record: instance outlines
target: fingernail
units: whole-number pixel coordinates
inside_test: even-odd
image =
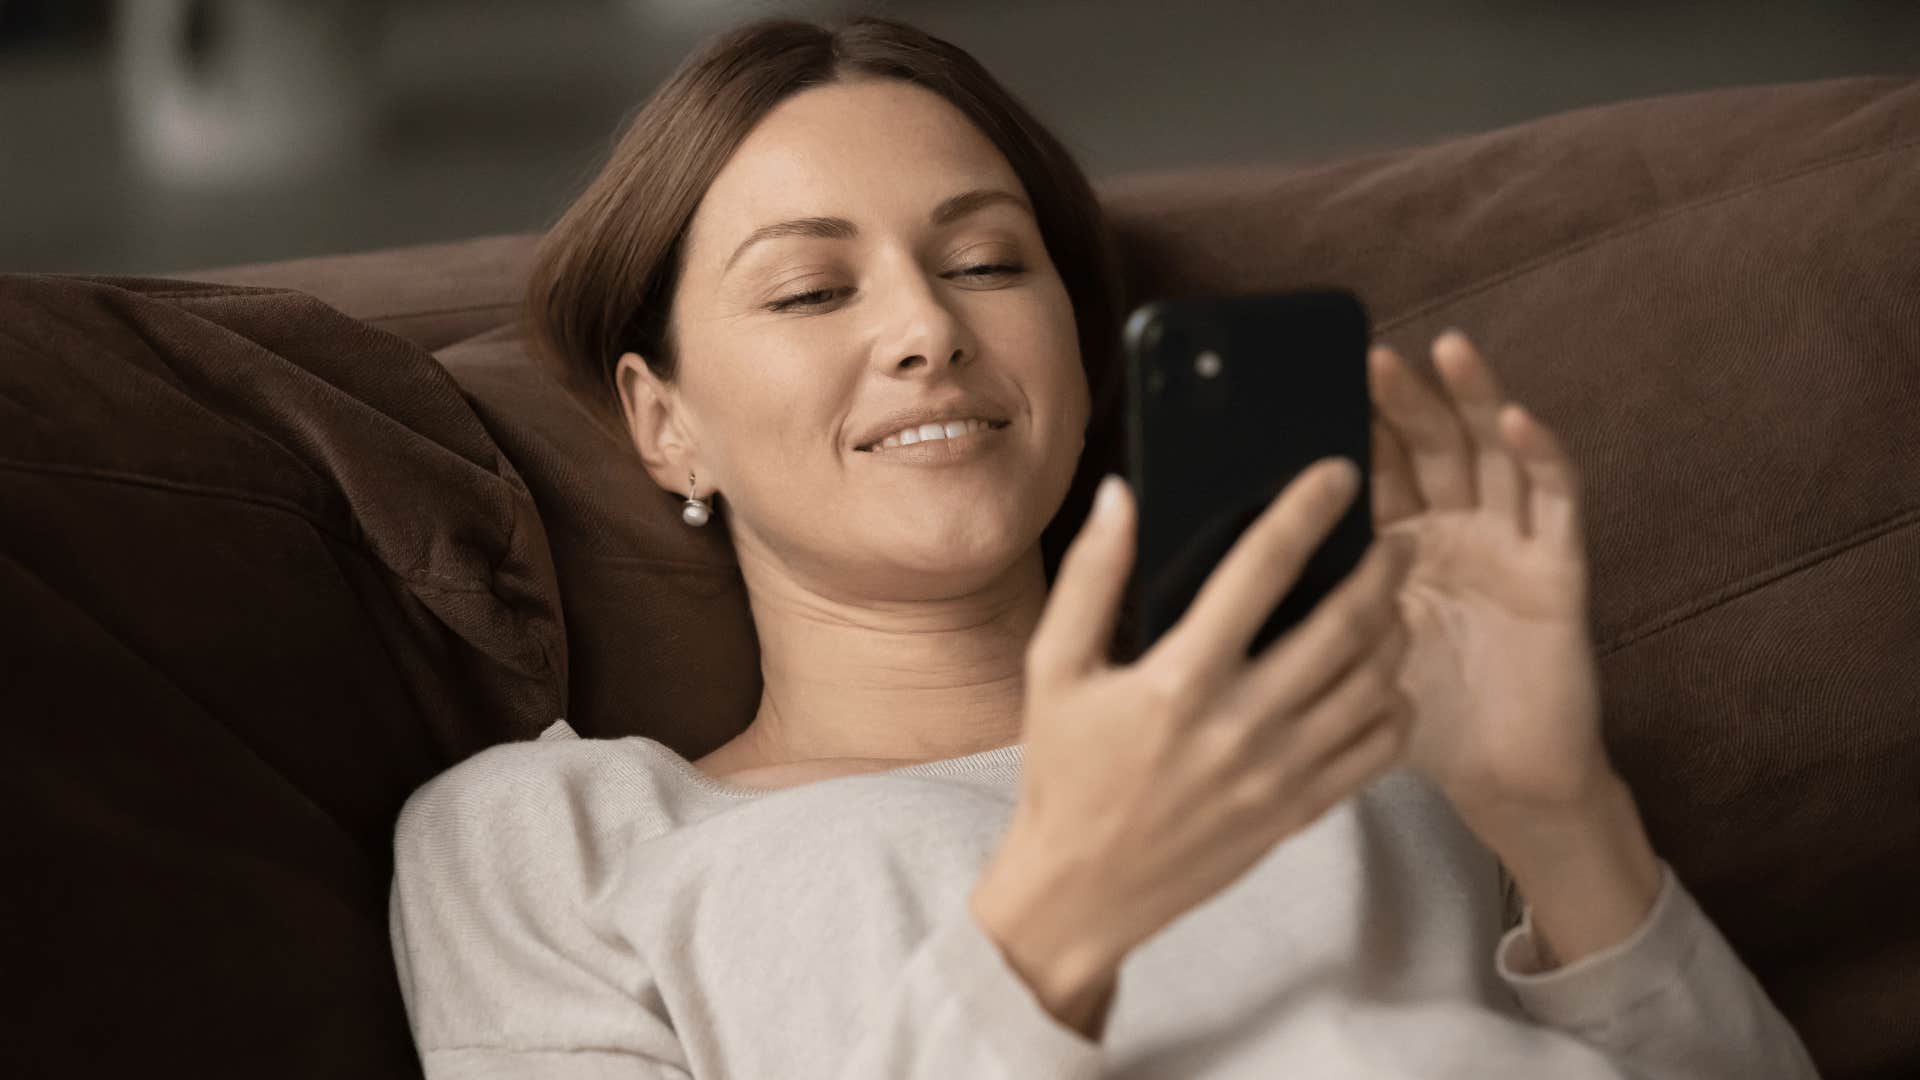
[[[1097,487],[1093,508],[1093,514],[1104,519],[1112,516],[1119,505],[1124,482],[1118,474],[1108,473]]]
[[[1361,471],[1357,463],[1348,458],[1341,457],[1336,459],[1333,468],[1333,478],[1340,491],[1345,494],[1350,494],[1358,487],[1361,476]]]

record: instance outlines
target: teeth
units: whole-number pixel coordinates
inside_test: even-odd
[[[906,429],[888,436],[877,444],[875,448],[893,448],[917,443],[923,441],[955,437],[972,432],[990,429],[991,425],[986,421],[974,418],[940,423],[930,423]]]

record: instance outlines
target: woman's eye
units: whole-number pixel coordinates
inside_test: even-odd
[[[815,288],[806,292],[796,292],[791,296],[784,296],[765,307],[774,311],[784,311],[790,307],[819,307],[832,300],[837,288]],[[953,272],[962,277],[991,277],[1005,273],[1019,273],[1028,267],[1015,263],[982,263]]]
[[[957,272],[960,276],[969,277],[982,277],[1021,272],[1025,267],[1015,264],[1004,264],[984,264],[967,267]]]
[[[817,289],[791,295],[772,302],[767,305],[770,310],[781,311],[796,307],[816,307],[831,301],[839,289]]]

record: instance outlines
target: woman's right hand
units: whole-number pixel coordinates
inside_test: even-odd
[[[1395,680],[1407,639],[1397,601],[1410,554],[1396,542],[1377,538],[1360,564],[1304,620],[1251,659],[1247,646],[1358,493],[1358,471],[1352,464],[1326,459],[1301,472],[1237,540],[1176,624],[1133,664],[1114,666],[1106,656],[1135,554],[1136,504],[1117,477],[1066,553],[1026,655],[1022,793],[1000,848],[974,888],[971,911],[1051,1012],[1097,1039],[1120,961],[1128,951],[1190,908],[1227,887],[1275,846],[1403,758],[1412,713]]]

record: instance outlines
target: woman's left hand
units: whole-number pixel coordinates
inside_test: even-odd
[[[1410,637],[1399,681],[1416,714],[1407,754],[1486,843],[1541,816],[1582,809],[1615,778],[1602,741],[1597,666],[1588,628],[1587,581],[1578,475],[1552,432],[1504,396],[1493,371],[1463,334],[1453,331],[1436,338],[1432,351],[1446,394],[1439,393],[1385,345],[1374,346],[1368,361],[1374,403],[1372,509],[1376,534],[1410,533],[1416,553],[1399,600]]]

